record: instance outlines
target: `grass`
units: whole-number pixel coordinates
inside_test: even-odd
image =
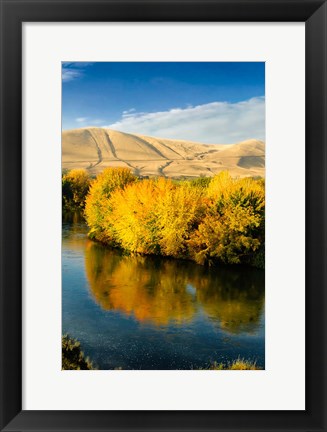
[[[239,358],[235,360],[226,364],[222,363],[216,363],[216,362],[207,369],[211,370],[259,370],[263,369],[261,368],[256,365],[256,361],[247,360],[242,358]]]

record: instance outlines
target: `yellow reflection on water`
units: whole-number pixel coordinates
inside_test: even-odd
[[[236,277],[231,274],[229,277],[216,278],[215,282],[208,280],[197,291],[198,299],[210,320],[218,321],[221,328],[231,333],[237,333],[246,332],[251,333],[256,330],[262,314],[264,303],[264,293],[261,284],[257,281],[258,284],[239,275]]]
[[[115,250],[107,249],[89,240],[86,245],[85,256],[85,268],[92,295],[97,303],[105,310],[116,310],[128,315],[132,315],[140,322],[148,322],[158,326],[166,325],[170,323],[181,325],[194,319],[196,314],[202,312],[211,320],[225,330],[232,333],[251,332],[256,330],[262,313],[264,302],[264,282],[262,273],[250,272],[238,272],[235,268],[210,270],[190,262],[138,256],[124,256]]]

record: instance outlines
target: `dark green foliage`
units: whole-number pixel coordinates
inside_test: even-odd
[[[191,186],[195,187],[206,188],[207,188],[210,183],[212,178],[210,177],[198,177],[200,178],[196,178],[189,181]]]
[[[265,248],[264,241],[262,245],[259,249],[256,254],[253,254],[253,255],[249,261],[248,264],[256,268],[265,269]]]
[[[67,334],[62,337],[62,370],[92,370],[93,368],[91,362],[85,357],[83,352],[81,351],[80,344],[77,340],[70,338]]]
[[[62,205],[64,210],[68,210],[73,211],[84,208],[85,204],[85,199],[90,187],[91,179],[87,171],[82,169],[74,169],[76,170],[67,171],[63,172],[62,177]]]

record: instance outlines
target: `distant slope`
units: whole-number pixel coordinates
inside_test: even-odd
[[[101,171],[107,167],[129,167],[135,174],[145,176],[187,177],[212,176],[220,171],[227,170],[234,176],[264,176],[265,170],[265,146],[262,141],[250,140],[239,143],[226,145],[222,144],[204,144],[188,141],[165,139],[125,133],[103,128],[89,128],[62,131],[62,169],[86,168],[93,174]]]

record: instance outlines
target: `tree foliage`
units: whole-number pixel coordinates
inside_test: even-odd
[[[157,254],[193,260],[200,264],[219,262],[230,264],[238,264],[243,263],[264,266],[265,193],[264,181],[260,179],[244,178],[245,179],[233,178],[226,171],[215,176],[210,180],[174,182],[164,178],[138,180],[129,170],[124,168],[110,168],[101,173],[92,184],[86,200],[85,213],[91,236],[101,241],[119,246],[128,251],[143,254]]]
[[[113,191],[118,189],[122,189],[127,185],[136,181],[137,177],[134,176],[128,168],[108,168],[98,175],[94,182],[92,182],[89,193],[86,200],[85,212],[85,216],[88,224],[91,229],[90,236],[104,242],[112,242],[114,239],[110,220],[111,210],[110,198]]]
[[[227,264],[252,263],[255,254],[264,244],[265,198],[264,185],[262,181],[249,178],[239,179],[234,179],[226,172],[222,172],[213,178],[207,189],[207,206],[205,214],[198,227],[191,235],[190,245],[195,261],[201,264],[207,261],[219,260]]]
[[[85,203],[85,199],[89,189],[91,180],[89,175],[87,171],[83,169],[75,169],[70,171],[63,173],[62,178],[62,200],[63,208],[70,210],[75,210],[84,207]]]

